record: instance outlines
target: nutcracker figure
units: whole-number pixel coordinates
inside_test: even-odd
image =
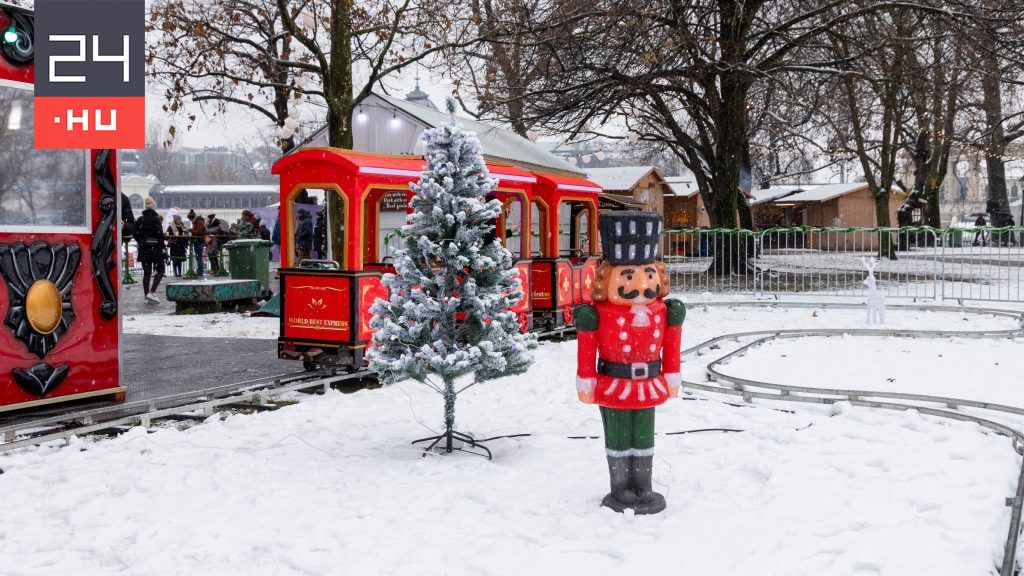
[[[600,214],[599,224],[602,258],[590,293],[594,304],[581,306],[575,313],[578,336],[577,392],[581,402],[599,405],[603,424],[611,490],[601,504],[618,512],[630,508],[637,514],[652,514],[662,511],[666,505],[664,497],[652,490],[655,407],[677,395],[681,384],[680,363],[681,332],[686,309],[680,301],[662,298],[670,292],[664,263],[658,260],[662,217],[653,212],[610,212]]]

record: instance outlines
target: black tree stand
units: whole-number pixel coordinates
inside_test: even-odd
[[[490,461],[492,457],[491,451],[481,444],[482,440],[477,440],[467,434],[454,430],[454,414],[455,402],[458,394],[455,389],[453,382],[445,381],[442,394],[444,398],[444,414],[445,432],[439,435],[411,441],[414,445],[419,443],[430,442],[424,451],[424,457],[434,449],[444,439],[443,452],[449,454],[456,450],[485,457]],[[483,450],[483,453],[465,449],[465,444],[471,448]],[[456,440],[463,443],[463,446],[455,446]]]
[[[479,441],[468,435],[457,431],[449,426],[443,434],[420,439],[412,441],[411,444],[416,444],[430,441],[431,442],[424,450],[424,457],[434,449],[444,439],[443,453],[451,453],[455,450],[486,457],[489,461],[492,459],[491,451]],[[464,448],[467,444],[470,448],[483,450],[485,454]],[[455,446],[453,442],[457,440],[462,442],[464,446]]]

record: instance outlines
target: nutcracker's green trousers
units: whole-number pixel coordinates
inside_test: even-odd
[[[644,456],[653,454],[654,438],[655,407],[637,410],[627,410],[602,407],[600,409],[603,424],[606,449],[609,456]]]

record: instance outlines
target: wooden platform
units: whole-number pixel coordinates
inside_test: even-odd
[[[259,280],[209,279],[196,282],[171,283],[166,286],[166,300],[175,302],[177,314],[195,314],[210,313],[228,310],[252,310],[256,308],[256,303],[261,294],[261,289]]]

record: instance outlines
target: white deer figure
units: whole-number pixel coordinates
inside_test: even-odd
[[[869,260],[865,260],[862,256],[861,260],[868,272],[868,276],[864,279],[863,284],[868,287],[867,302],[867,324],[885,324],[885,296],[877,289],[876,279],[873,273],[877,265],[877,260],[873,257]]]

